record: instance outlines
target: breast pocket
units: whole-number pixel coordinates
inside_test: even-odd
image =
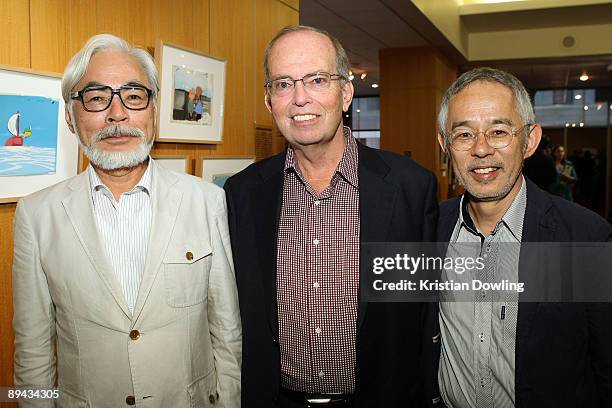
[[[212,251],[210,242],[194,241],[181,244],[171,245],[166,254],[163,264],[164,269],[167,300],[168,304],[172,307],[187,307],[201,303],[206,300],[209,274],[212,262]]]

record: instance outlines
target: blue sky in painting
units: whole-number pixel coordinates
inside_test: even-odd
[[[203,94],[210,98],[211,94],[209,77],[213,75],[191,69],[178,66],[173,66],[173,72],[174,88],[189,91],[190,89],[194,89],[199,85],[203,90]]]
[[[20,132],[22,133],[28,126],[32,131],[32,135],[24,139],[24,145],[40,147],[57,148],[57,142],[58,116],[59,101],[55,99],[37,96],[5,95],[0,95],[0,146],[3,146],[7,139],[11,136],[7,126],[9,118],[18,111],[21,113],[20,122]]]

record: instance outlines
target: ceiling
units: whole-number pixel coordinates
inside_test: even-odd
[[[414,0],[300,0],[300,23],[325,29],[337,37],[346,49],[352,66],[357,74],[366,71],[368,76],[362,81],[357,75],[353,81],[357,96],[378,95],[380,90],[370,86],[379,81],[378,53],[381,48],[431,46],[437,47],[441,52],[458,65],[460,73],[476,66],[492,66],[512,72],[531,89],[544,89],[566,87],[612,87],[612,55],[574,56],[547,58],[512,59],[471,62],[466,59],[416,5]],[[582,6],[549,1],[546,7],[538,4],[538,0],[529,0],[526,6],[499,4],[497,9],[491,4],[471,5],[459,7],[462,28],[477,33],[492,30],[526,29],[570,25],[604,24],[612,23],[612,3],[603,1],[595,1],[581,0]],[[586,82],[579,82],[578,78],[584,70],[592,77]],[[602,41],[611,41],[606,36],[602,36]],[[562,6],[554,8],[551,4]]]

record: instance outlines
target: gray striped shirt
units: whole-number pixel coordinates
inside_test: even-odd
[[[438,377],[442,396],[448,407],[507,408],[515,406],[515,351],[518,308],[518,294],[510,294],[502,301],[494,301],[491,297],[491,292],[483,291],[474,294],[480,298],[473,302],[440,302],[440,321],[442,344]],[[485,266],[479,279],[491,281],[501,275],[513,282],[518,282],[518,266],[527,194],[525,182],[522,177],[522,187],[509,208],[490,235],[485,236],[478,231],[467,212],[467,201],[463,195],[460,206],[460,214],[449,243],[472,243],[468,245],[454,246],[446,255],[469,257],[483,257]]]
[[[149,164],[142,178],[131,191],[122,194],[116,202],[109,188],[104,185],[91,165],[88,168],[93,205],[97,226],[104,245],[105,252],[122,289],[129,310],[133,313],[141,280],[144,270],[147,252],[147,248],[151,226],[152,214],[151,188],[154,166],[149,158]]]

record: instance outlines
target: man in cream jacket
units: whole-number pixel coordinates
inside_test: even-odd
[[[77,135],[90,164],[84,173],[20,200],[15,216],[13,277],[15,348],[15,386],[25,388],[58,388],[58,399],[20,401],[21,406],[100,407],[239,407],[240,399],[241,328],[223,190],[200,179],[163,169],[148,156],[154,139],[158,85],[155,65],[148,54],[109,34],[94,36],[68,63],[62,82],[68,128]]]

